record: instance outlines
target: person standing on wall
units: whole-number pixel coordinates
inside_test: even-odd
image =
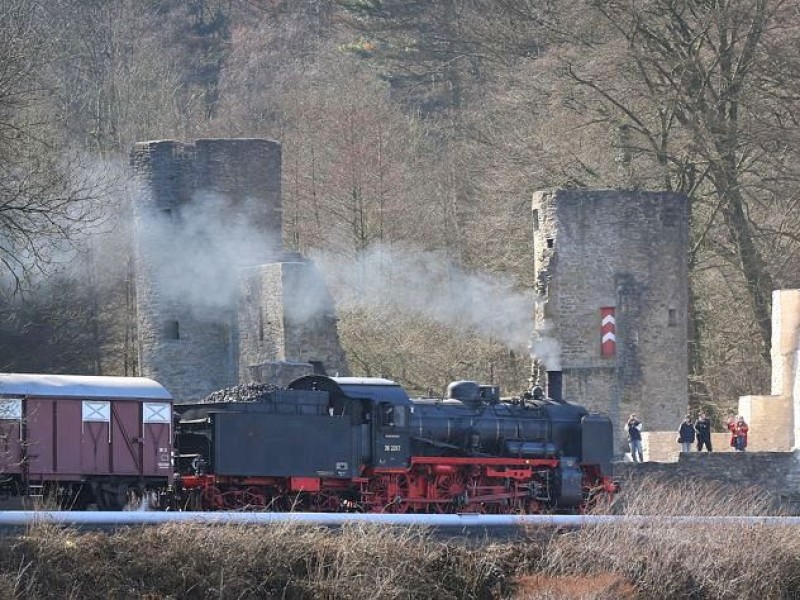
[[[626,426],[631,455],[633,462],[643,462],[643,451],[641,431],[642,429],[642,423],[637,419],[635,414],[631,414]]]
[[[712,452],[711,433],[711,423],[704,413],[700,413],[699,417],[695,423],[694,427],[696,432],[697,446],[697,451],[702,452],[704,444],[708,452]]]
[[[734,420],[733,416],[729,416],[727,423],[727,427],[731,433],[731,445],[737,452],[745,452],[747,445],[747,440],[749,428],[743,417],[739,416]]]
[[[687,414],[684,420],[679,427],[678,443],[681,444],[683,453],[687,453],[691,452],[691,447],[695,440],[695,428],[691,421],[691,416]]]

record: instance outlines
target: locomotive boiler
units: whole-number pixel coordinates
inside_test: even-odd
[[[176,425],[178,507],[200,509],[249,508],[322,511],[528,513],[581,510],[615,489],[609,473],[612,454],[612,427],[608,418],[562,400],[556,391],[551,398],[529,396],[508,400],[501,399],[497,388],[466,381],[452,383],[445,398],[410,398],[402,387],[391,380],[370,378],[332,378],[316,375],[299,378],[283,390],[270,390],[250,402],[217,402],[174,405],[180,417]]]

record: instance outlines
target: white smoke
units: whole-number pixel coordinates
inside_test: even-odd
[[[541,324],[534,329],[530,344],[531,357],[539,362],[544,366],[546,370],[555,371],[561,371],[561,345],[558,339],[554,335],[554,325],[550,320],[544,319]]]
[[[154,278],[162,295],[171,301],[205,309],[223,309],[231,306],[238,288],[238,278],[241,268],[258,265],[275,260],[274,248],[279,248],[279,241],[271,240],[259,225],[251,222],[249,215],[254,214],[247,206],[259,199],[245,199],[240,210],[232,209],[228,200],[216,194],[200,191],[185,206],[157,212],[141,211],[137,216],[137,234],[145,250],[146,260],[152,264],[152,272],[146,275]]]
[[[379,245],[375,245],[351,259],[320,253],[312,256],[334,291],[337,305],[344,308],[378,306],[393,306],[416,313],[448,326],[470,328],[488,335],[509,347],[521,350],[527,349],[533,326],[534,293],[521,291],[515,287],[513,281],[490,273],[469,271],[450,260],[442,253]]]

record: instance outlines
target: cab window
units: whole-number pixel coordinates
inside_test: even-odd
[[[405,427],[407,420],[407,409],[403,406],[396,406],[386,402],[380,404],[380,423],[382,427]]]

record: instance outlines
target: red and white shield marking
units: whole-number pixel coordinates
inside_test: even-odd
[[[616,330],[615,307],[605,307],[600,309],[601,319],[601,356],[605,358],[615,357],[616,352]]]

